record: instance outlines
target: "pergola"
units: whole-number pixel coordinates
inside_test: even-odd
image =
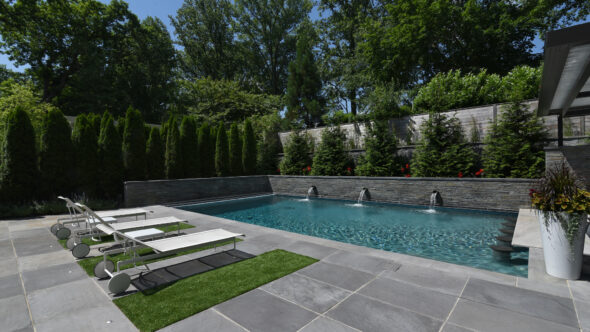
[[[563,118],[590,114],[590,23],[587,23],[546,33],[544,56],[544,67],[542,76],[538,110],[538,116],[558,115],[558,146],[563,146]]]

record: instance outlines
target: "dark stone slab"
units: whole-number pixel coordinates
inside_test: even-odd
[[[340,251],[330,256],[322,261],[343,266],[373,274],[377,274],[387,270],[397,270],[401,265],[392,261],[370,256],[350,252]]]
[[[18,274],[9,275],[4,277],[0,277],[0,299],[3,298],[12,297],[18,295],[24,294],[20,278]]]
[[[299,331],[304,332],[326,332],[330,331],[347,332],[354,332],[358,330],[352,328],[343,324],[343,323],[327,318],[323,317],[319,317]]]
[[[63,250],[61,246],[54,237],[46,236],[40,237],[31,237],[15,239],[13,241],[17,256],[21,257],[26,256],[34,255]]]
[[[339,287],[349,290],[354,291],[356,290],[375,277],[368,273],[320,261],[296,272]]]
[[[69,263],[68,264],[56,265],[43,268],[36,270],[32,270],[23,272],[23,280],[28,293],[41,289],[47,288],[77,280],[85,279],[87,275],[77,263]]]
[[[404,282],[427,288],[438,292],[458,296],[467,282],[468,276],[464,274],[447,272],[433,269],[429,267],[423,267],[411,265],[403,265],[398,271],[385,271],[380,277],[403,281]]]
[[[225,318],[213,310],[209,309],[204,311],[161,329],[160,332],[192,332],[198,329],[204,331],[235,332],[245,331],[245,330],[229,320]]]
[[[303,241],[298,241],[286,247],[286,250],[299,254],[315,258],[320,260],[333,253],[338,250],[337,249],[324,246],[309,242]]]
[[[256,331],[296,331],[314,319],[317,315],[300,307],[261,290],[256,289],[247,293],[223,303],[215,307],[219,311],[237,323],[249,330]]]

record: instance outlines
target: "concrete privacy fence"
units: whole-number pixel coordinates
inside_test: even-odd
[[[356,200],[364,187],[368,189],[372,201],[416,205],[428,205],[432,191],[436,190],[440,193],[444,206],[462,208],[505,211],[517,211],[521,208],[530,206],[529,191],[535,180],[527,179],[425,178],[379,177],[335,177],[313,176],[270,176],[233,177],[125,182],[125,206],[136,206],[232,196],[265,193],[305,196],[310,186],[316,186],[320,197],[351,200]]]

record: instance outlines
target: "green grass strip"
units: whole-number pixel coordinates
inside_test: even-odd
[[[94,257],[91,257],[76,261],[86,272],[89,276],[94,277],[94,266],[99,262],[103,260],[103,256],[98,256]],[[184,255],[213,248],[213,245],[208,245],[199,248],[180,252],[173,255],[136,263],[138,266],[156,262],[162,260]],[[131,256],[123,253],[113,255],[109,255],[108,259],[112,261],[116,264],[120,261],[131,259]],[[154,252],[149,248],[137,249],[137,253],[141,256],[152,254]],[[229,240],[215,245],[216,248],[224,245],[233,244],[233,240]],[[125,264],[120,267],[121,270],[127,269],[133,267],[133,264]],[[237,238],[236,242],[242,241],[242,239]]]
[[[296,271],[318,261],[315,259],[282,250],[274,250],[250,259],[190,277],[163,288],[149,296],[140,292],[113,301],[120,309],[134,324],[140,331],[154,331],[202,311],[277,279]]]
[[[180,230],[193,228],[196,226],[187,223],[181,222],[179,227],[176,225],[171,225],[167,226],[157,227],[156,228],[165,232],[165,233],[177,231],[180,227]],[[115,240],[111,234],[107,236],[101,236],[99,241],[95,241],[90,238],[83,238],[81,242],[91,246],[106,243],[112,242]],[[67,239],[62,240],[58,240],[64,249],[67,249],[66,245]]]

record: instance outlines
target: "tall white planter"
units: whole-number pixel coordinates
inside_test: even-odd
[[[570,245],[565,232],[555,214],[559,213],[561,218],[573,218],[569,214],[562,212],[551,212],[547,214],[549,219],[547,223],[545,221],[545,214],[541,211],[537,211],[538,220],[540,224],[546,270],[549,275],[560,278],[574,280],[579,278],[581,274],[583,257],[584,243],[586,232],[588,228],[588,222],[582,222],[574,238],[573,245]],[[588,220],[585,215],[583,220]]]

